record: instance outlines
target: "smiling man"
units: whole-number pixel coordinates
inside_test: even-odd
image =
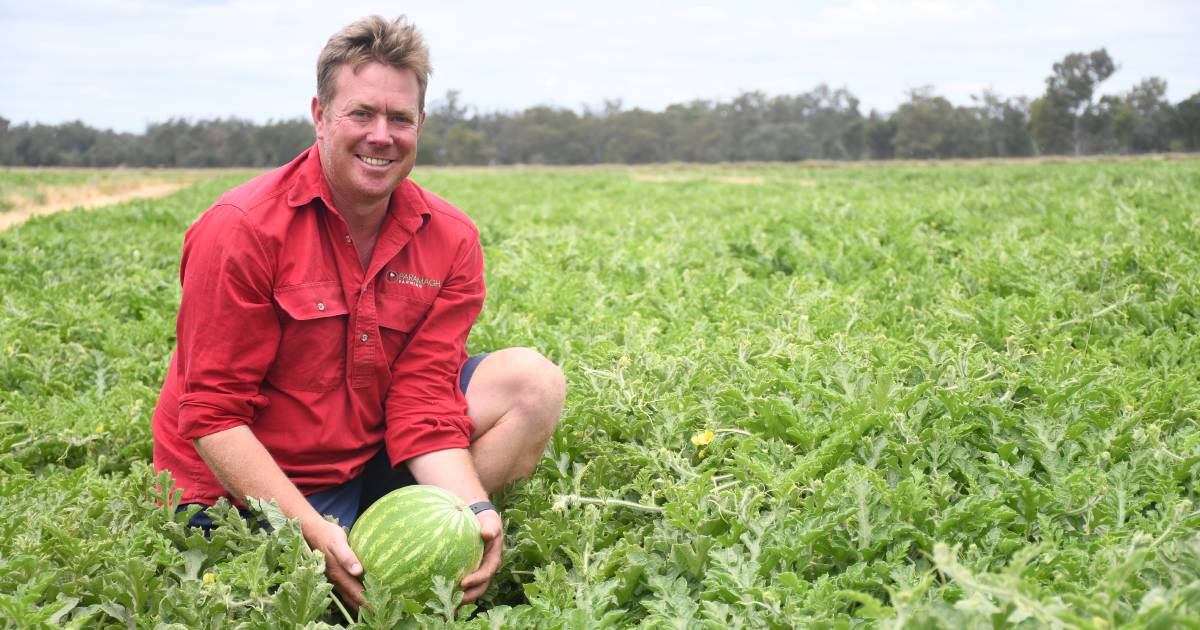
[[[342,530],[381,495],[409,483],[444,486],[472,506],[479,520],[486,550],[481,568],[462,579],[466,602],[481,596],[501,563],[502,521],[488,497],[510,481],[532,473],[561,414],[565,384],[559,368],[530,348],[510,348],[468,358],[465,342],[484,301],[483,259],[477,229],[465,214],[409,180],[425,115],[423,106],[431,66],[421,34],[402,17],[392,22],[374,15],[351,24],[330,38],[318,60],[318,89],[311,105],[317,143],[290,163],[226,193],[186,232],[181,265],[182,297],[177,323],[177,344],[153,419],[155,467],[170,470],[183,493],[182,504],[208,506],[225,496],[242,505],[247,497],[275,498],[286,515],[299,520],[306,540],[326,557],[327,576],[347,601],[361,604],[361,567]],[[191,522],[207,529],[212,522],[202,510]]]

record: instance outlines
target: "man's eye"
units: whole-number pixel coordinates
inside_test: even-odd
[[[351,117],[357,120],[365,120],[369,118],[369,113],[365,111],[361,110],[355,110],[350,113],[350,117]]]
[[[406,116],[398,115],[391,117],[391,123],[399,125],[410,125],[410,119]]]

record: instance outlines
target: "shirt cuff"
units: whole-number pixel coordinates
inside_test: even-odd
[[[243,396],[202,392],[185,394],[179,397],[178,435],[183,439],[192,440],[237,426],[253,424],[254,410],[266,407],[269,401],[265,395]]]
[[[421,418],[411,422],[389,422],[387,437],[388,452],[393,466],[418,456],[435,451],[460,448],[465,449],[470,446],[470,437],[475,428],[473,420],[468,416],[434,416]]]

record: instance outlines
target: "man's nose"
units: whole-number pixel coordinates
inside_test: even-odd
[[[379,144],[390,144],[392,139],[388,125],[388,121],[387,116],[375,116],[372,121],[367,138],[368,142]]]

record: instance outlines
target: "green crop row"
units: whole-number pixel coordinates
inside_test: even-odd
[[[584,169],[420,170],[415,179],[470,213],[480,227],[487,261],[488,301],[469,342],[472,352],[519,345],[536,347],[564,366],[569,382],[566,414],[538,471],[499,500],[508,527],[504,567],[478,607],[464,607],[456,624],[470,628],[736,627],[1195,627],[1200,614],[1200,379],[1200,160],[1036,164],[682,167]],[[289,525],[268,532],[234,518],[212,542],[190,533],[157,502],[170,497],[150,473],[149,419],[172,347],[182,231],[219,193],[239,180],[226,176],[160,200],[38,219],[0,235],[0,617],[12,626],[292,627],[336,622],[320,564]],[[439,626],[455,605],[445,590],[429,608],[377,594],[362,627]]]

